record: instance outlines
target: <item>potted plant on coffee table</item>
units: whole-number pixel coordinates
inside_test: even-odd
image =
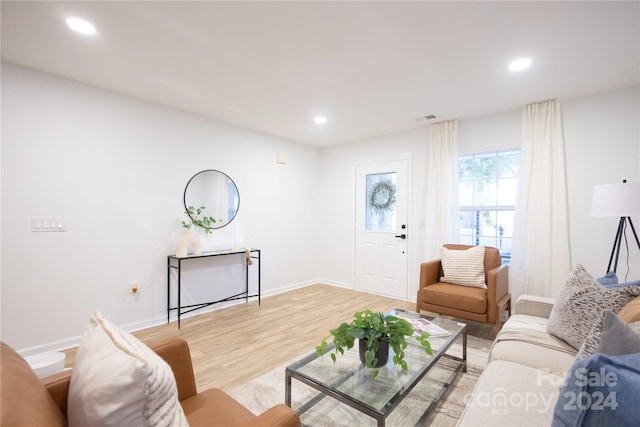
[[[405,337],[414,335],[414,330],[408,320],[395,316],[376,313],[368,309],[354,314],[354,320],[350,323],[342,323],[338,328],[330,330],[335,348],[330,356],[335,364],[337,354],[344,354],[345,349],[351,349],[354,345],[355,339],[359,339],[360,353],[360,359],[368,368],[376,368],[373,374],[374,380],[379,372],[378,368],[386,364],[388,356],[388,346],[392,347],[394,354],[393,363],[401,366],[403,370],[407,370],[404,351],[408,345]],[[433,355],[431,346],[428,340],[429,334],[424,332],[416,338],[418,342],[428,355]],[[324,355],[328,344],[325,338],[316,348],[316,353],[320,356]]]

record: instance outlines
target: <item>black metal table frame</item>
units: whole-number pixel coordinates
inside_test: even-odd
[[[181,276],[182,262],[197,259],[212,257],[245,254],[247,251],[224,251],[204,252],[199,255],[189,255],[185,257],[178,257],[170,254],[167,258],[167,323],[170,323],[170,312],[177,309],[177,321],[179,330],[181,325],[181,315],[219,303],[241,299],[245,299],[247,303],[249,298],[257,297],[259,306],[261,302],[261,253],[260,249],[250,249],[250,258],[257,260],[258,268],[257,276],[258,286],[257,294],[249,294],[249,260],[245,260],[245,290],[240,293],[215,301],[193,304],[185,306],[181,306]],[[171,307],[171,269],[177,270],[177,307]]]
[[[325,397],[329,396],[375,419],[378,427],[384,427],[386,418],[437,363],[442,356],[460,363],[456,368],[422,415],[416,426],[421,426],[459,372],[467,372],[467,328],[466,324],[460,332],[463,341],[462,352],[462,358],[446,354],[446,352],[457,339],[453,339],[439,354],[431,364],[429,368],[425,369],[411,381],[408,387],[403,391],[401,396],[396,395],[390,400],[394,402],[390,408],[384,413],[365,405],[358,404],[345,396],[321,385],[299,373],[294,371],[288,366],[285,371],[285,404],[291,408],[291,387],[293,378],[321,392],[302,406],[296,411],[301,415]],[[294,364],[305,364],[318,357],[314,352]],[[333,350],[335,346],[332,342],[326,349],[325,354]],[[339,383],[344,382],[348,377],[337,381]]]

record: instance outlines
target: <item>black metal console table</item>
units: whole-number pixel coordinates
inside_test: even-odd
[[[167,258],[167,322],[170,323],[170,312],[177,309],[177,314],[178,328],[180,328],[180,323],[181,315],[219,303],[245,298],[247,303],[250,297],[258,297],[258,303],[260,306],[261,292],[261,271],[260,261],[261,251],[258,249],[249,249],[250,254],[249,258],[257,260],[258,276],[258,289],[257,294],[249,295],[249,259],[247,258],[245,262],[245,290],[242,292],[217,301],[207,302],[181,306],[181,273],[182,263],[189,260],[219,256],[224,256],[241,254],[245,254],[247,250],[240,250],[236,251],[232,250],[205,252],[199,255],[189,255],[185,257],[178,257],[170,254]],[[171,269],[177,270],[177,307],[171,307]]]

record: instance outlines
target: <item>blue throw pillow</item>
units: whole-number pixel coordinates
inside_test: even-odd
[[[617,356],[609,356],[597,353],[587,358],[580,360],[573,365],[566,377],[564,386],[561,390],[554,410],[552,427],[569,426],[626,426],[636,425],[640,419],[640,406],[637,399],[640,394],[640,353],[635,353]]]
[[[600,284],[606,287],[610,287],[609,286],[618,284],[618,280],[617,276],[615,272],[608,272],[603,277],[596,279]]]
[[[640,280],[636,280],[634,281],[626,282],[622,283],[618,283],[607,285],[602,285],[605,287],[610,289],[613,288],[619,288],[631,286],[640,286]]]

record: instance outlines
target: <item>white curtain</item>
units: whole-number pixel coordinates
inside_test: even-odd
[[[427,149],[426,184],[425,239],[424,259],[428,260],[440,258],[440,247],[446,243],[458,243],[459,233],[458,190],[457,167],[458,160],[457,149],[457,134],[458,120],[451,120],[430,125],[430,142]]]
[[[558,100],[551,100],[525,106],[523,111],[521,163],[515,211],[512,256],[509,275],[509,286],[513,300],[523,293],[555,298],[559,289],[566,279],[571,269],[567,199],[566,171],[560,107]]]

